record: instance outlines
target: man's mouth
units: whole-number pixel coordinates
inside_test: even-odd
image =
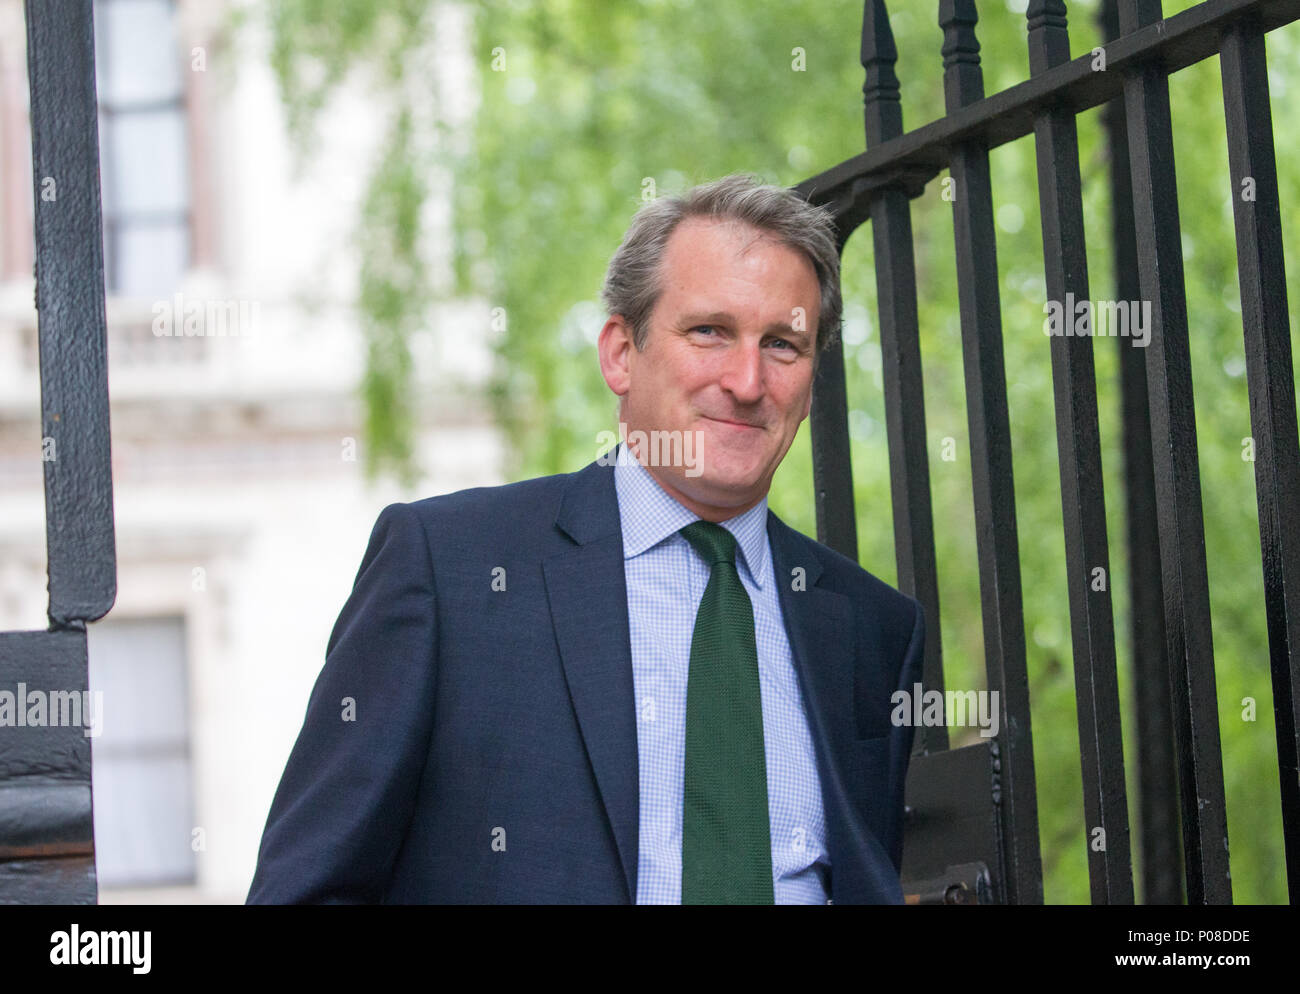
[[[722,424],[730,426],[739,429],[759,429],[763,426],[752,423],[721,418],[714,418],[706,415],[710,419]]]

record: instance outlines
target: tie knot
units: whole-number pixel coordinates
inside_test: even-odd
[[[711,566],[720,562],[735,566],[736,539],[728,530],[717,524],[702,520],[696,520],[679,531]]]

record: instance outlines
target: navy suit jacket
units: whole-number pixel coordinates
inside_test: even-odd
[[[378,517],[353,588],[329,639],[327,657],[268,815],[248,903],[633,903],[637,892],[639,797],[637,738],[622,537],[612,466],[596,461],[576,472],[389,505]],[[825,809],[833,903],[900,903],[903,791],[913,729],[890,725],[890,695],[920,680],[925,625],[919,603],[886,585],[847,558],[791,529],[769,510],[768,529],[780,601],[811,728]]]

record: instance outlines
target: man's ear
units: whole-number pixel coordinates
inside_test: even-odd
[[[621,398],[630,390],[630,352],[635,348],[631,330],[623,316],[616,314],[610,316],[598,335],[597,350],[602,375],[610,389]]]

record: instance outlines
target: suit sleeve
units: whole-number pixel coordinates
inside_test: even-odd
[[[331,903],[380,903],[409,823],[431,740],[437,640],[435,592],[428,540],[414,509],[401,503],[386,506],[376,521],[353,588],[331,632],[325,662],[309,699],[303,726],[289,758],[269,811],[247,904]]]
[[[890,846],[890,855],[896,871],[901,872],[904,827],[902,817],[907,769],[909,765],[915,729],[909,723],[893,726],[891,730],[890,759],[890,781],[893,809],[900,815]],[[925,621],[923,608],[919,601],[911,599],[916,609],[911,637],[901,665],[897,690],[906,691],[910,699],[914,685],[922,681],[925,634]]]

